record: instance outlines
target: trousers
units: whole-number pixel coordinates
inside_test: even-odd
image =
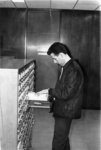
[[[52,150],[70,150],[69,134],[69,133],[72,120],[71,118],[65,118],[55,117],[54,120],[55,118],[54,131],[54,132],[52,144]]]

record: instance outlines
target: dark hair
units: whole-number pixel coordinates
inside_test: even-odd
[[[71,57],[72,58],[71,52],[70,51],[68,47],[64,44],[59,42],[56,42],[52,44],[49,48],[47,54],[50,55],[51,53],[55,53],[53,54],[58,55],[60,53],[68,54],[70,58]]]

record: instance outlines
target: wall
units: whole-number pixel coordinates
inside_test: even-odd
[[[62,11],[61,16],[61,36],[60,41],[61,41],[67,44],[70,48],[74,57],[74,58],[78,59],[82,66],[84,70],[85,78],[84,99],[83,106],[89,108],[94,108],[98,109],[100,106],[100,63],[100,33],[99,35],[100,27],[100,17],[99,12],[85,11]]]
[[[0,9],[0,47],[1,55],[4,56],[13,56],[18,58],[22,58],[24,57],[25,47],[25,23],[26,11],[22,9]]]
[[[35,57],[36,50],[37,51],[44,52],[44,51],[46,52],[51,44],[56,41],[59,41],[59,30],[60,12],[55,10],[50,13],[50,11],[48,10],[29,10],[28,13],[28,18],[27,35],[27,58],[31,58]],[[49,56],[45,55],[46,56],[42,55],[42,56],[36,54],[36,61],[37,67],[36,78],[37,76],[36,83],[37,81],[36,87],[36,91],[38,91],[44,88],[54,87],[56,81],[57,75],[57,71],[56,73],[57,67],[57,66],[53,64],[51,59]]]

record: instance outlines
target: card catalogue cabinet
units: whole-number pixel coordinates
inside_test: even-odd
[[[27,94],[29,90],[31,91],[35,91],[35,61],[33,60],[25,60],[18,59],[14,60],[10,60],[13,62],[11,63],[9,59],[8,63],[3,62],[5,61],[0,60],[0,96],[1,122],[2,125],[1,126],[0,138],[1,142],[1,150],[29,150],[30,144],[31,139],[32,127],[34,123],[34,115],[33,108],[29,107],[29,102],[27,99]]]

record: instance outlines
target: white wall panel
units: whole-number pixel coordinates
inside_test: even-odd
[[[10,0],[0,0],[0,7],[3,8],[14,8],[15,7],[12,1]]]
[[[25,0],[28,7],[29,8],[50,8],[50,0]]]
[[[101,6],[100,6],[98,7],[97,7],[96,11],[101,11]]]
[[[15,5],[15,7],[20,8],[26,8],[26,6],[27,8],[26,3],[20,2],[16,2]]]
[[[24,2],[21,2],[18,0],[19,1],[14,3],[12,0],[0,0],[0,8],[28,8],[26,7],[30,8],[41,9],[39,8],[44,8],[48,9],[46,8],[59,9],[70,9],[85,10],[96,10],[96,8],[100,7],[101,3],[101,0],[24,0]],[[99,10],[98,8],[97,10]]]
[[[98,0],[79,0],[75,7],[75,9],[84,10],[95,10],[99,5],[100,1]]]
[[[72,9],[76,3],[78,1],[76,0],[51,0],[51,7],[55,9]]]

